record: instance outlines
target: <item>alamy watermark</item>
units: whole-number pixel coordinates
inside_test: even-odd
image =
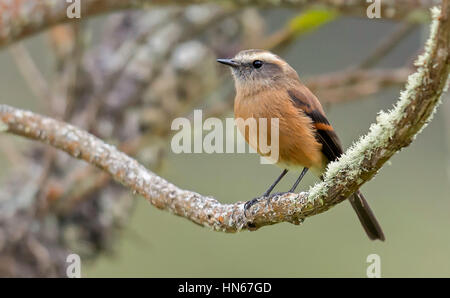
[[[371,19],[376,18],[381,18],[381,0],[366,0],[368,4],[369,3],[372,3],[367,7],[366,12],[367,17]]]
[[[77,254],[69,254],[66,259],[66,263],[68,263],[68,265],[66,269],[66,276],[69,278],[81,278],[81,259],[79,255]]]
[[[381,18],[381,0],[366,0],[367,3],[371,3],[369,4],[366,10],[366,13],[367,17],[371,19],[376,18]],[[67,17],[71,19],[76,18],[81,18],[81,0],[66,0],[66,2],[71,4],[67,7],[66,13]]]
[[[366,261],[369,265],[367,268],[366,273],[367,277],[372,278],[380,278],[381,276],[381,259],[379,255],[377,254],[371,254],[367,256]]]
[[[67,7],[66,12],[66,14],[69,19],[77,18],[81,18],[81,0],[66,0],[67,3],[72,3]]]
[[[279,158],[279,118],[250,118],[246,119],[238,118],[227,118],[223,121],[218,118],[208,118],[203,121],[203,115],[201,110],[194,110],[193,126],[189,119],[180,117],[173,120],[170,129],[179,131],[172,137],[171,144],[171,148],[173,152],[177,154],[184,153],[234,153],[254,153],[258,152],[262,156],[260,160],[262,164],[273,164],[278,162]],[[250,145],[247,150],[246,142],[242,136],[244,133],[247,141]],[[236,135],[236,127],[241,133]],[[204,136],[204,131],[208,133]]]

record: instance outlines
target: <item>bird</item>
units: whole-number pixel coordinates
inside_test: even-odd
[[[342,145],[333,127],[328,120],[321,104],[317,98],[301,81],[296,71],[284,60],[270,51],[258,49],[249,49],[238,52],[233,58],[217,59],[218,63],[230,66],[236,91],[234,103],[234,113],[235,119],[278,119],[278,156],[275,164],[283,169],[281,173],[275,181],[260,198],[268,198],[275,187],[289,171],[301,172],[289,192],[294,192],[302,179],[309,170],[321,179],[329,163],[338,159],[343,153]],[[372,240],[385,240],[384,234],[379,224],[362,193],[358,190],[348,198],[368,237]],[[260,154],[264,155],[258,143],[252,144],[249,140],[249,132],[247,128],[238,126],[240,132],[248,143]],[[247,211],[258,199],[253,199],[244,206]],[[270,129],[263,133],[270,134]]]

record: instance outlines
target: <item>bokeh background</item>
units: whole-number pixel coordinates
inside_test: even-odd
[[[106,249],[93,258],[82,259],[82,277],[366,277],[367,256],[374,253],[381,256],[382,277],[450,277],[450,271],[450,175],[449,127],[450,105],[446,100],[434,119],[410,146],[394,156],[373,180],[365,184],[362,189],[384,230],[387,240],[383,242],[372,242],[368,240],[349,204],[345,202],[323,214],[309,218],[300,226],[280,224],[263,228],[257,231],[228,234],[210,231],[186,220],[155,208],[142,198],[127,193],[128,199],[136,202],[129,218],[114,234]],[[173,154],[170,147],[156,173],[180,187],[215,197],[223,203],[250,199],[262,193],[281,171],[275,166],[260,164],[256,154]],[[298,38],[279,53],[297,70],[302,78],[345,69],[364,59],[386,35],[395,30],[398,24],[394,21],[352,17],[341,17]],[[326,112],[346,148],[366,132],[380,110],[390,109],[398,97],[401,86],[392,86],[371,95],[358,98],[352,101],[326,105]],[[28,87],[7,49],[1,49],[0,54],[0,102],[38,112],[46,113]],[[421,49],[428,32],[428,24],[420,24],[376,65],[380,68],[400,67],[411,61]],[[47,36],[42,33],[23,41],[40,70],[50,81],[55,67]],[[284,26],[286,20],[297,16],[302,11],[283,9],[257,10],[264,23],[265,33],[275,32]],[[102,16],[86,20],[85,25],[92,33],[91,42],[95,44],[101,37],[107,17]],[[15,164],[4,155],[0,155],[0,179],[6,181]],[[33,142],[6,135],[0,135],[0,142],[10,142],[25,151]],[[280,191],[288,189],[295,180],[297,174],[290,173],[276,189]],[[299,188],[306,191],[317,180],[308,174]],[[223,77],[229,75],[221,66],[211,63]],[[222,115],[231,118],[231,110]]]

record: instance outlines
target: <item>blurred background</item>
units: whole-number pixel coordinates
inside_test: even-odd
[[[159,175],[182,188],[213,196],[222,202],[245,201],[261,194],[281,172],[273,165],[261,165],[256,154],[173,154],[170,149],[170,124],[175,117],[191,117],[194,108],[203,110],[204,116],[231,117],[234,91],[228,70],[215,62],[216,58],[231,57],[242,48],[270,48],[297,70],[301,78],[317,94],[345,147],[367,132],[380,110],[389,110],[397,99],[407,75],[428,34],[427,20],[411,22],[340,15],[329,9],[231,9],[207,5],[185,7],[156,8],[146,11],[129,11],[87,19],[80,23],[55,27],[0,51],[0,102],[65,120],[86,129],[136,158]],[[285,223],[263,228],[257,231],[229,234],[214,232],[151,206],[145,199],[134,195],[82,161],[77,161],[44,145],[9,135],[0,135],[0,276],[64,276],[67,253],[78,253],[82,258],[82,277],[366,277],[367,256],[374,253],[380,255],[382,277],[450,277],[450,130],[450,104],[445,100],[434,119],[410,146],[394,156],[375,178],[362,188],[384,230],[387,240],[383,243],[368,240],[349,204],[345,201],[326,213],[308,218],[300,227]],[[276,189],[283,192],[296,180],[296,173],[290,173]],[[317,181],[310,174],[299,184],[302,191]]]

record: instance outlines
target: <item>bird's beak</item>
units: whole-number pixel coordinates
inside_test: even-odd
[[[236,67],[240,65],[239,63],[231,59],[217,59],[216,61],[223,64],[227,65],[231,67]]]

